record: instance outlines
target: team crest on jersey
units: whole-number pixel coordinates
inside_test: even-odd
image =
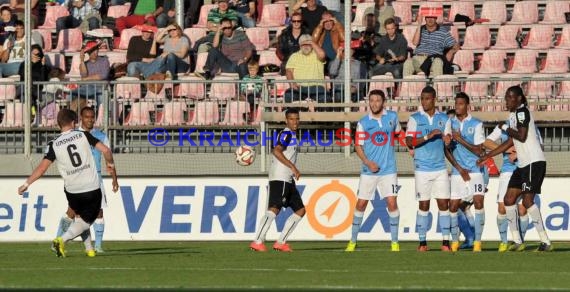
[[[467,134],[473,134],[474,132],[474,128],[473,127],[469,127],[467,132],[469,133]]]
[[[390,128],[393,127],[393,121],[390,120],[389,122],[389,126]]]
[[[525,120],[526,116],[525,117],[525,112],[518,112],[517,115],[518,122],[521,123]]]
[[[444,125],[444,123],[441,119],[438,123],[439,128],[440,127],[443,127]]]

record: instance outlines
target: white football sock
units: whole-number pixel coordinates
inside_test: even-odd
[[[93,250],[92,244],[91,241],[91,234],[90,229],[88,229],[81,233],[81,237],[85,247],[85,250],[88,251]]]
[[[90,224],[86,223],[82,218],[78,217],[76,217],[74,221],[70,226],[68,230],[62,235],[62,239],[65,243],[66,242],[75,238],[90,228]]]
[[[547,235],[544,226],[540,210],[535,204],[526,210],[532,219],[532,222],[538,233],[541,241],[542,242],[547,244],[550,245],[551,243]]]
[[[280,236],[278,240],[278,243],[282,244],[286,242],[288,237],[293,231],[298,224],[298,222],[303,218],[295,213],[293,213],[287,220]]]
[[[260,221],[260,226],[257,233],[255,237],[255,242],[257,243],[261,243],[265,241],[266,234],[276,216],[277,215],[273,212],[268,210],[262,218],[261,223]]]
[[[522,240],[520,236],[519,227],[519,221],[517,211],[518,206],[517,208],[516,204],[511,206],[505,206],[507,219],[511,233],[513,237],[513,241],[518,244],[522,244]]]

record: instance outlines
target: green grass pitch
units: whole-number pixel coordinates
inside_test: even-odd
[[[335,289],[339,290],[356,289],[415,289],[419,290],[464,289],[532,290],[547,289],[570,290],[570,243],[554,242],[555,252],[541,253],[531,252],[537,244],[530,244],[525,252],[500,254],[496,251],[497,243],[484,242],[482,254],[464,250],[454,254],[439,252],[439,242],[430,242],[431,252],[417,253],[415,241],[401,243],[401,253],[389,252],[389,242],[361,242],[355,253],[344,253],[345,242],[290,242],[295,252],[286,254],[271,251],[256,254],[248,249],[248,242],[140,242],[105,242],[106,253],[100,254],[93,258],[86,257],[79,241],[67,244],[67,258],[57,258],[50,250],[50,243],[2,243],[0,249],[1,258],[0,288],[171,288],[175,289],[186,288],[284,289]]]

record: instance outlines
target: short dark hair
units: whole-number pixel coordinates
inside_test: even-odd
[[[299,114],[299,110],[296,108],[288,108],[285,112],[285,116],[287,119],[288,115],[293,114],[297,114],[297,115]]]
[[[446,114],[449,115],[455,115],[456,113],[455,109],[450,109],[448,110],[447,110]]]
[[[72,123],[77,121],[77,114],[76,112],[66,108],[60,110],[57,116],[58,127],[62,128],[71,124]]]
[[[89,111],[93,111],[91,112],[95,113],[95,111],[92,107],[86,106],[84,107],[80,110],[80,116],[83,116],[85,112]]]
[[[25,25],[23,21],[21,20],[16,20],[15,23],[16,28],[18,26],[25,27]]]
[[[49,78],[61,78],[59,79],[65,78],[65,71],[60,68],[56,67],[55,67],[51,69],[48,75]]]
[[[396,20],[395,22],[394,18],[389,18],[384,21],[384,25],[385,27],[390,24],[395,24],[397,27]]]
[[[433,87],[429,86],[427,86],[422,89],[421,94],[422,94],[426,93],[431,94],[435,97],[436,95],[436,91]]]
[[[369,97],[373,95],[376,95],[381,96],[383,101],[385,101],[385,94],[382,90],[378,89],[373,89],[375,90],[371,90],[368,95]]]
[[[229,22],[232,23],[233,26],[233,23],[231,19],[225,17],[220,20],[220,24],[225,22]]]
[[[525,105],[527,105],[527,100],[525,95],[524,94],[523,89],[518,85],[514,85],[516,86],[512,86],[507,89],[507,92],[510,92],[509,91],[515,94],[516,95],[521,97],[521,103]]]
[[[456,94],[455,99],[456,100],[461,98],[465,99],[467,104],[470,104],[470,97],[464,92],[460,92]]]
[[[7,10],[8,11],[11,13],[12,13],[12,11],[9,6],[4,6],[0,8],[0,13],[1,13]]]

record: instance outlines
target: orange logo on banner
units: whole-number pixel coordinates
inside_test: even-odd
[[[330,239],[334,236],[344,231],[351,225],[354,209],[353,209],[356,204],[356,197],[352,189],[336,180],[332,180],[331,183],[324,185],[314,192],[314,193],[306,206],[308,222],[315,231],[324,235],[326,239]],[[344,199],[348,200],[349,210],[341,223],[335,226],[326,225],[327,222],[323,222],[320,218],[325,217],[329,222],[334,214],[341,199]],[[337,199],[331,204],[321,213],[317,217],[316,209],[317,203],[326,195],[331,192],[340,193],[341,197]]]

